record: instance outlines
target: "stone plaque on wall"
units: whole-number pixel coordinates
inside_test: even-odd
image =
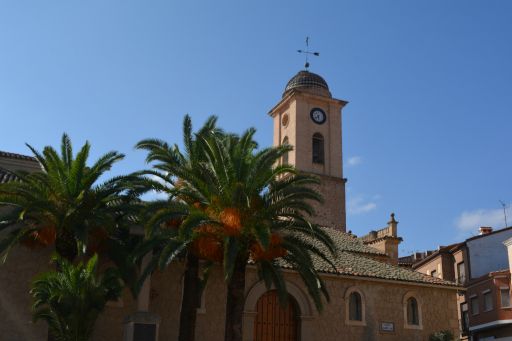
[[[394,326],[394,322],[381,322],[380,325],[380,331],[385,332],[394,332],[395,330]]]

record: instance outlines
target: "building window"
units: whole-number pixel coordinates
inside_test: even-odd
[[[354,321],[362,321],[362,308],[361,295],[357,292],[353,292],[350,294],[349,301],[349,320]]]
[[[419,325],[419,316],[418,305],[417,301],[414,297],[410,297],[407,301],[407,323],[410,325]]]
[[[467,303],[463,303],[460,305],[461,315],[461,330],[463,335],[465,335],[468,333],[469,329],[469,322],[468,305]]]
[[[487,291],[483,293],[484,303],[484,311],[488,311],[493,310],[492,292],[491,291]]]
[[[457,283],[461,284],[465,283],[466,278],[465,273],[465,271],[464,262],[461,262],[457,264]]]
[[[501,307],[504,308],[509,308],[510,306],[510,291],[508,287],[504,287],[506,288],[500,288]]]
[[[322,164],[324,163],[324,139],[322,135],[318,133],[313,134],[312,147],[313,152],[312,159],[313,163],[317,163]]]
[[[365,317],[365,301],[363,293],[355,287],[351,287],[346,290],[345,295],[345,320],[346,324],[351,325],[362,326],[366,326]]]
[[[289,164],[289,152],[288,152],[283,155],[282,160],[283,165],[285,165]],[[288,138],[289,137],[285,137],[282,142],[282,145],[289,145]]]
[[[470,298],[471,305],[471,309],[472,315],[476,315],[479,314],[479,306],[478,297],[476,296]]]
[[[404,328],[409,329],[423,329],[422,323],[421,310],[421,301],[418,300],[418,295],[414,292],[409,292],[404,295],[402,303],[403,303],[404,323]]]

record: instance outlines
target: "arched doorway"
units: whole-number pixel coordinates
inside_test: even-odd
[[[279,305],[279,299],[276,290],[271,290],[262,295],[257,302],[257,312],[254,324],[254,341],[298,341],[300,337],[299,335],[300,325],[299,314],[297,304],[290,294],[286,308]]]

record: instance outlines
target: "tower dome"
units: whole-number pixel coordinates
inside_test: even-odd
[[[325,80],[320,76],[314,73],[312,73],[306,70],[303,70],[298,72],[295,76],[290,79],[285,88],[283,95],[283,97],[293,90],[296,89],[327,97],[332,97],[327,84]]]

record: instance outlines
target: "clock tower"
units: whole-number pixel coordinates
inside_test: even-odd
[[[333,98],[325,81],[322,77],[306,70],[298,72],[287,84],[281,100],[268,114],[273,118],[274,132],[273,142],[275,146],[287,143],[295,148],[281,161],[293,165],[300,171],[310,173],[320,178],[321,182],[318,189],[324,197],[324,203],[315,206],[316,214],[311,220],[322,226],[334,228],[345,232],[346,226],[345,185],[346,179],[343,178],[342,149],[342,109],[348,102]]]

